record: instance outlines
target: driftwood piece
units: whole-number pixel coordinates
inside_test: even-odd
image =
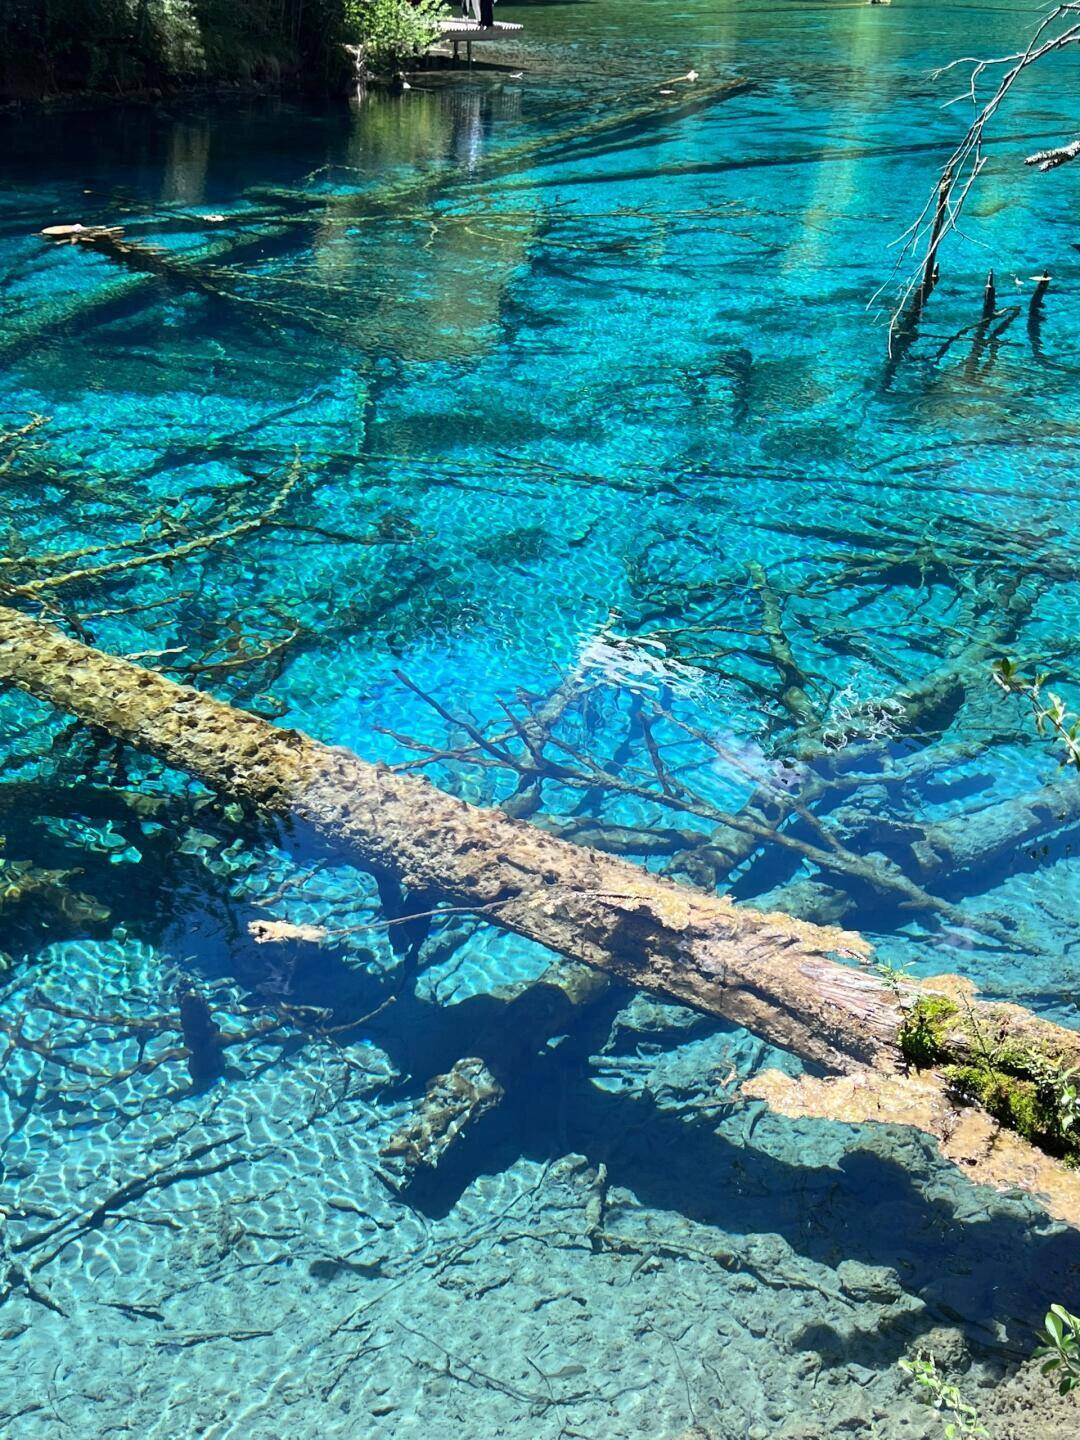
[[[380,1150],[395,1187],[403,1188],[416,1169],[435,1169],[463,1131],[499,1103],[503,1094],[503,1088],[480,1057],[467,1057],[457,1061],[447,1074],[436,1076],[429,1082],[422,1102],[415,1114],[390,1137]]]
[[[1073,160],[1080,156],[1080,137],[1060,146],[1038,151],[1025,158],[1025,164],[1031,166],[1037,166],[1041,172],[1047,172]]]
[[[744,1025],[771,1042],[830,1070],[851,1074],[872,1066],[882,1073],[903,1071],[910,1056],[913,1012],[928,1083],[945,1088],[934,1067],[982,1061],[989,1047],[1039,1055],[1059,1067],[1080,1062],[1080,1034],[1051,1024],[1016,1006],[987,1004],[963,995],[930,1012],[921,1009],[924,993],[832,959],[838,953],[867,958],[870,946],[849,932],[740,909],[724,898],[696,893],[622,861],[559,839],[497,812],[472,807],[414,776],[396,773],[245,712],[69,638],[54,626],[0,605],[0,678],[42,699],[293,827],[313,831],[358,866],[393,876],[405,888],[482,914],[492,922],[635,985]],[[1079,1179],[1070,1191],[1076,1205],[1055,1201],[1055,1213],[1080,1223]]]

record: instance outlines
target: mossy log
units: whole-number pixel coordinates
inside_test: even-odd
[[[0,605],[0,678],[241,801],[301,836],[313,833],[360,867],[394,879],[409,894],[480,913],[493,923],[654,993],[744,1025],[772,1043],[832,1072],[902,1075],[912,1063],[923,1064],[943,1094],[955,1088],[941,1070],[986,1063],[987,1055],[1032,1056],[1059,1074],[1080,1061],[1080,1034],[1042,1020],[1019,1007],[981,1002],[938,981],[951,1009],[928,1016],[920,989],[889,983],[871,970],[841,963],[835,955],[869,959],[870,946],[857,935],[776,914],[761,914],[655,876],[630,863],[563,840],[499,812],[470,806],[414,775],[397,772],[269,722],[70,638],[54,625]],[[1080,1175],[1071,1208],[1059,1203],[1054,1211],[1080,1223]],[[1041,1180],[1014,1175],[1011,1182],[1049,1189]],[[1064,1167],[1025,1146],[1041,1165]],[[912,1032],[920,1021],[930,1037]]]
[[[422,778],[364,762],[349,751],[325,745],[69,638],[53,625],[0,606],[0,678],[279,820],[287,828],[315,833],[360,867],[394,877],[406,892],[434,903],[467,908],[554,951],[754,1029],[777,1044],[835,1071],[863,1063],[888,1064],[901,1018],[894,997],[874,974],[836,962],[833,954],[868,957],[869,945],[854,934],[744,909],[651,875],[631,863],[562,840],[498,811],[479,809],[441,791]]]

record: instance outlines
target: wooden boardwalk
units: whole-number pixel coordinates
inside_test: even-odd
[[[440,21],[440,40],[453,42],[455,61],[458,57],[461,42],[466,44],[468,63],[472,64],[472,47],[474,43],[495,41],[506,38],[522,30],[523,26],[519,23],[495,21],[492,26],[484,27],[476,20],[460,17]]]

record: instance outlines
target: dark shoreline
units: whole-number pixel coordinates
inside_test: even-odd
[[[249,81],[229,80],[160,86],[149,86],[125,91],[69,91],[37,97],[0,97],[0,118],[38,114],[45,112],[88,110],[97,111],[108,108],[131,106],[151,106],[177,101],[233,98],[327,96],[344,92],[347,87],[329,83],[317,85],[292,83],[284,78],[273,81]]]

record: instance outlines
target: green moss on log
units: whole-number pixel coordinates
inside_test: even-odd
[[[947,1066],[944,1072],[959,1094],[966,1099],[977,1102],[1003,1124],[1044,1149],[1050,1148],[1048,1142],[1054,1139],[1055,1121],[1053,1106],[1045,1104],[1034,1082],[994,1070],[987,1064]]]
[[[943,1063],[949,1056],[948,1034],[959,1013],[957,1004],[943,996],[929,995],[918,999],[907,1013],[898,1035],[901,1051],[908,1062],[920,1069]]]
[[[1031,1046],[989,1043],[972,1019],[964,1016],[957,1005],[945,996],[929,995],[918,998],[908,1011],[899,1033],[900,1047],[907,1061],[918,1069],[937,1068],[962,1100],[981,1105],[989,1114],[1039,1148],[1074,1165],[1080,1165],[1080,1078],[1057,1057]]]

